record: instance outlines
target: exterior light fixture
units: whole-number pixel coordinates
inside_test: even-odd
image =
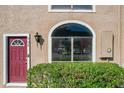
[[[41,35],[39,35],[38,31],[34,36],[37,43],[37,48],[39,43],[42,48],[42,45],[44,41],[44,40]]]

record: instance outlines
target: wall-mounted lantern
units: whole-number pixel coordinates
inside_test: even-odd
[[[39,35],[38,31],[34,36],[37,43],[37,48],[39,43],[42,48],[42,45],[44,41],[44,40],[41,35]]]

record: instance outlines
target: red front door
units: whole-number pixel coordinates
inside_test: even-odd
[[[26,78],[27,62],[26,58],[27,54],[27,38],[25,37],[9,37],[8,40],[8,82],[26,82]]]

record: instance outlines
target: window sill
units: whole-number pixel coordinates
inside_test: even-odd
[[[97,11],[91,10],[48,10],[48,12],[57,13],[68,13],[66,12],[73,13],[93,13]]]

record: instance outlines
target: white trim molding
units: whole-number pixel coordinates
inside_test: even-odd
[[[51,9],[51,6],[53,5],[48,5],[48,12],[92,12],[90,13],[95,12],[96,12],[96,5],[92,5],[92,10],[86,10],[84,9],[80,10],[76,10],[64,9]]]
[[[25,83],[17,83],[19,82],[15,83],[9,83],[8,80],[8,66],[7,68],[8,64],[8,57],[7,59],[8,51],[8,37],[17,37],[26,36],[27,38],[27,71],[30,67],[30,55],[29,57],[30,53],[30,49],[29,51],[30,45],[29,43],[30,39],[30,35],[28,34],[3,34],[3,85],[8,86],[27,86],[27,84]]]
[[[91,31],[93,35],[92,44],[92,61],[95,62],[96,60],[96,36],[95,31],[90,27],[92,26],[90,26],[86,23],[82,21],[76,20],[65,20],[67,21],[63,21],[58,23],[51,28],[48,35],[48,62],[51,63],[52,63],[52,48],[51,50],[52,44],[52,40],[51,36],[53,31],[58,27],[64,24],[71,23],[76,23],[82,25],[86,27]]]
[[[27,85],[27,83],[7,83],[6,86],[9,86],[7,87],[12,86],[18,87],[16,86],[22,87],[26,87]]]

